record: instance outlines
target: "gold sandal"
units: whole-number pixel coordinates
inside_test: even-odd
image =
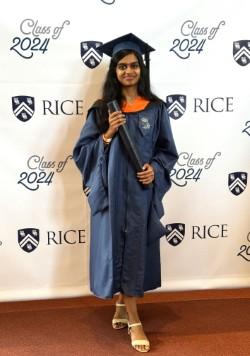
[[[126,318],[113,318],[112,321],[112,325],[113,329],[118,329],[116,330],[122,329],[126,327],[127,327],[128,323],[128,319]],[[116,306],[121,307],[121,306],[125,307],[125,304],[116,303]],[[119,327],[115,326],[118,323],[124,324]]]
[[[150,349],[150,342],[146,339],[139,339],[131,341],[131,344],[136,351],[141,352],[148,352]],[[128,322],[128,333],[130,336],[131,332],[131,329],[132,327],[142,325],[141,322],[140,323],[136,323],[130,324]],[[139,350],[135,347],[138,346],[141,345],[148,347],[147,349],[143,350]]]

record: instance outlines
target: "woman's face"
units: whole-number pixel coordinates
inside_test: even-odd
[[[134,53],[132,53],[123,57],[117,64],[116,68],[116,72],[117,78],[121,85],[125,87],[137,86],[138,83],[140,79],[140,75],[141,71],[139,63],[137,58]]]

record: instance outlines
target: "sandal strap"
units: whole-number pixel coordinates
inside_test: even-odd
[[[125,304],[117,303],[116,302],[116,306],[125,306]]]
[[[140,339],[138,340],[134,340],[131,342],[132,346],[142,345],[146,346],[150,346],[150,344],[148,340],[144,339]]]
[[[135,323],[129,324],[128,322],[128,327],[130,328],[134,326],[138,326],[143,324],[140,322],[139,323]]]
[[[116,318],[112,319],[112,321],[113,324],[120,323],[126,323],[127,325],[128,321],[128,320],[124,318]]]

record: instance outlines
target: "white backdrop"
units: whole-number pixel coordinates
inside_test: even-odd
[[[87,0],[55,3],[47,0],[40,2],[25,0],[21,2],[9,0],[1,12],[0,73],[1,123],[0,156],[2,168],[0,178],[1,201],[0,254],[1,258],[0,281],[0,301],[89,295],[88,274],[89,238],[89,209],[81,187],[81,177],[71,158],[72,150],[85,119],[87,108],[99,97],[109,58],[99,56],[94,43],[107,41],[132,31],[157,50],[151,54],[151,79],[153,90],[167,103],[177,147],[180,157],[172,173],[173,188],[164,196],[166,236],[161,239],[162,278],[162,290],[189,290],[211,288],[250,287],[250,188],[248,184],[250,168],[250,110],[249,106],[250,78],[250,57],[249,2],[245,0],[235,2],[221,1],[179,1]]]

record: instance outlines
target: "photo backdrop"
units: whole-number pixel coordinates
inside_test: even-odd
[[[97,51],[100,44],[127,33],[132,32],[156,49],[151,54],[151,79],[153,91],[167,104],[176,143],[180,158],[171,173],[173,186],[164,198],[165,215],[162,220],[166,226],[166,236],[161,239],[162,287],[156,291],[165,291],[249,287],[250,283],[250,94],[250,54],[249,1],[180,1],[88,0],[65,2],[35,1],[25,0],[20,2],[9,0],[1,11],[0,72],[1,127],[0,152],[1,166],[0,185],[1,195],[0,256],[1,260],[0,279],[0,301],[6,301],[81,296],[90,294],[88,281],[89,247],[89,208],[82,190],[81,177],[72,159],[72,150],[85,120],[88,107],[98,98],[110,59]]]

